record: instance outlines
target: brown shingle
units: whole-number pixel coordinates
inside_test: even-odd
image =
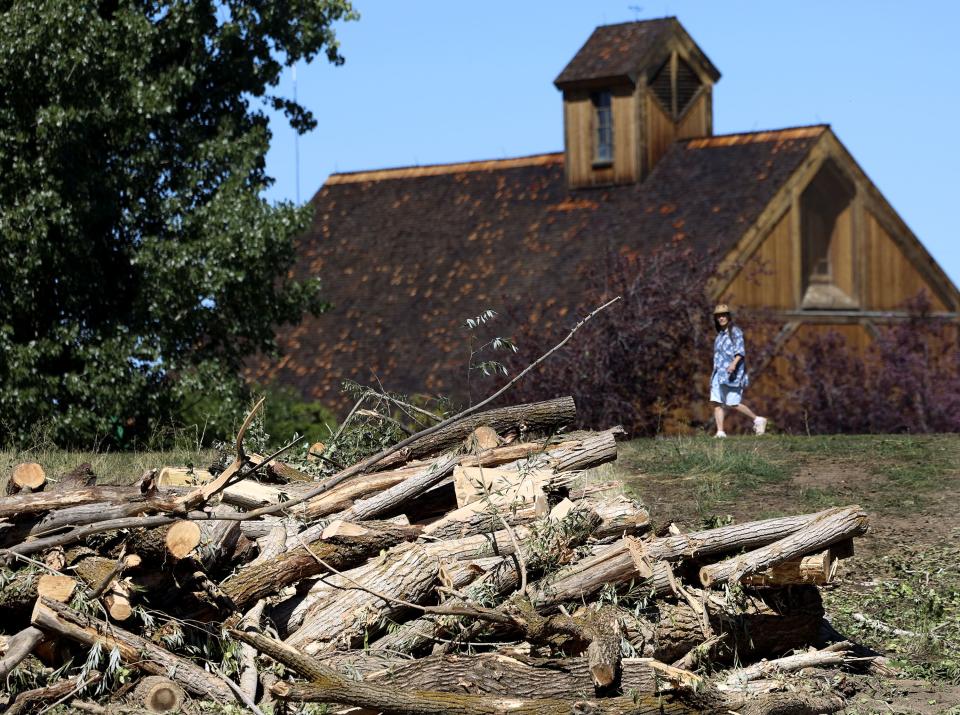
[[[602,273],[608,257],[618,252],[636,254],[670,242],[685,242],[702,255],[722,255],[734,246],[827,128],[822,126],[675,142],[643,184],[570,191],[566,187],[561,153],[511,160],[333,176],[312,200],[317,215],[312,230],[298,241],[298,275],[320,276],[323,297],[334,305],[330,311],[278,336],[285,359],[251,366],[249,376],[261,382],[279,381],[306,396],[343,408],[340,382],[348,376],[364,383],[379,379],[386,388],[411,394],[434,389],[463,399],[470,351],[463,321],[491,307],[503,315],[497,331],[509,337],[520,322],[539,321],[540,329],[561,333],[583,313],[589,274]]]

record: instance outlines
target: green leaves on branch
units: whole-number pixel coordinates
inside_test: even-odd
[[[113,0],[85,3],[39,0],[28,3],[0,3],[0,189],[0,441],[23,442],[37,423],[49,424],[55,440],[68,446],[105,438],[121,446],[145,435],[161,420],[176,419],[199,395],[214,396],[240,408],[244,389],[238,373],[250,354],[275,350],[274,329],[323,308],[316,280],[294,275],[293,238],[310,223],[310,207],[268,204],[260,195],[271,182],[264,169],[270,137],[265,107],[279,107],[300,132],[316,125],[310,111],[274,93],[284,66],[325,53],[329,62],[342,63],[332,24],[358,17],[347,0],[228,1]]]

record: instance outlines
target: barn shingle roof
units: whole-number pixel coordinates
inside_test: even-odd
[[[634,84],[638,75],[645,70],[655,70],[668,54],[667,40],[674,34],[681,35],[714,82],[721,75],[702,51],[692,40],[674,16],[656,19],[598,26],[553,83],[560,88],[603,80],[628,80]]]
[[[279,334],[282,357],[251,366],[248,376],[261,383],[277,382],[336,407],[344,406],[339,384],[346,377],[366,384],[378,379],[388,390],[463,396],[470,351],[462,322],[490,307],[516,321],[500,327],[506,336],[519,323],[534,322],[543,333],[564,331],[581,313],[590,273],[598,271],[613,252],[642,252],[669,242],[683,242],[704,255],[723,255],[735,245],[827,128],[816,126],[776,131],[701,138],[674,143],[643,184],[570,191],[566,186],[562,153],[524,158],[333,175],[312,200],[316,213],[312,229],[298,241],[298,273],[321,277],[324,297],[334,304],[330,311]]]

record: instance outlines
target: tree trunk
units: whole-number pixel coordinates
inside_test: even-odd
[[[369,675],[364,679],[373,682],[383,682],[407,690],[427,690],[524,698],[565,698],[573,694],[593,694],[594,684],[588,659],[583,657],[559,659],[520,659],[495,653],[474,656],[454,655],[428,656]],[[643,694],[653,694],[657,688],[654,673],[646,662],[640,659],[623,659],[621,666],[621,674],[617,690],[624,693],[632,691]]]
[[[700,571],[700,581],[707,587],[733,581],[778,565],[793,558],[826,548],[833,544],[865,533],[868,528],[868,516],[858,505],[828,510],[819,515],[797,531],[767,546],[712,565],[703,567]]]
[[[573,422],[576,415],[576,408],[572,397],[567,396],[546,401],[505,407],[489,410],[471,415],[427,436],[414,441],[399,453],[377,464],[380,469],[408,459],[421,459],[457,447],[478,427],[484,425],[489,426],[501,435],[511,429],[517,429],[521,434],[550,433]]]
[[[0,680],[5,680],[8,674],[25,658],[32,652],[34,648],[43,638],[43,632],[35,627],[30,626],[11,636],[0,636],[2,643],[2,648],[0,652],[3,656],[0,660]]]
[[[107,653],[117,647],[123,660],[150,674],[170,676],[193,694],[223,702],[230,702],[234,700],[232,692],[222,681],[188,660],[181,658],[158,646],[129,632],[95,618],[77,613],[65,605],[49,599],[38,598],[31,620],[32,624],[46,632],[66,637],[89,646],[101,640]]]
[[[653,567],[656,561],[682,558],[695,558],[739,549],[765,545],[795,532],[819,515],[813,514],[737,524],[704,531],[642,541],[627,537],[563,570],[547,583],[533,593],[533,601],[538,609],[589,596],[604,585],[610,583],[616,584],[651,576],[651,568],[645,573],[638,569],[638,557],[646,558]]]
[[[388,601],[367,591],[356,589],[355,583],[395,599],[416,603],[424,601],[432,592],[439,570],[439,559],[417,544],[401,544],[388,552],[381,558],[346,573],[347,577],[335,575],[323,580],[331,585],[315,596],[305,613],[301,627],[286,639],[287,643],[312,655],[342,644],[353,647],[384,630],[388,621],[409,608],[395,601]]]
[[[418,527],[404,527],[382,522],[368,522],[358,525],[362,530],[344,536],[329,535],[333,532],[328,530],[328,539],[324,539],[322,531],[311,543],[301,538],[292,540],[296,547],[273,559],[254,562],[241,568],[222,583],[221,588],[225,595],[230,598],[239,610],[246,610],[258,600],[276,593],[284,586],[324,572],[325,568],[317,561],[317,556],[337,569],[342,570],[405,540],[415,538],[419,531]],[[309,547],[309,554],[303,545]]]
[[[19,518],[30,514],[99,502],[106,502],[114,504],[146,503],[159,511],[172,509],[174,505],[171,497],[162,493],[143,493],[139,486],[79,486],[68,489],[56,489],[46,492],[19,494],[0,500],[0,518]]]

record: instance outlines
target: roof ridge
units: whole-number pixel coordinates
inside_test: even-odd
[[[550,165],[563,163],[564,152],[551,152],[503,159],[481,160],[414,166],[399,167],[330,174],[324,186],[370,181],[443,175],[453,173]]]
[[[595,29],[606,27],[613,27],[636,24],[641,24],[669,20],[678,20],[677,15],[664,15],[666,16],[648,18],[640,20],[632,20],[606,24],[601,25],[597,25]]]
[[[817,136],[832,127],[829,123],[817,123],[819,124],[800,125],[775,129],[754,130],[748,131],[689,138],[677,140],[677,143],[683,144],[690,148],[696,148],[768,141],[787,138],[806,138]]]

